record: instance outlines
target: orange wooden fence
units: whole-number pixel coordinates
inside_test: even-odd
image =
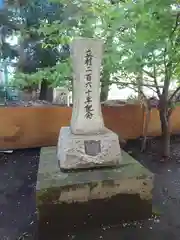
[[[70,123],[72,109],[69,107],[22,107],[14,108],[8,107],[10,108],[0,108],[0,149],[10,149],[27,148],[56,145],[60,129],[63,126],[68,126]],[[143,135],[144,113],[144,109],[139,105],[125,105],[123,106],[103,107],[102,109],[105,125],[110,129],[126,139],[135,139]],[[156,136],[161,134],[159,117],[156,109],[152,109],[148,132],[148,136]],[[172,133],[180,133],[180,107],[177,107],[174,111],[171,118]]]
[[[159,114],[157,110],[156,109],[152,109],[151,111],[150,120],[148,128],[148,136],[160,136],[161,134],[161,127],[160,123]],[[180,132],[180,106],[177,106],[172,113],[171,118],[170,125],[171,133],[174,134],[179,134]]]

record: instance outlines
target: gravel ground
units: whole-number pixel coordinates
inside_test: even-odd
[[[70,235],[63,238],[50,238],[53,240],[59,239],[64,240],[68,239],[81,240],[94,240],[98,239],[111,240],[165,240],[180,240],[180,152],[180,137],[173,137],[171,146],[172,150],[171,162],[167,163],[159,163],[159,158],[157,152],[159,148],[160,144],[158,139],[150,142],[146,153],[140,154],[139,151],[140,147],[137,141],[128,143],[126,149],[130,151],[131,150],[133,155],[143,164],[155,173],[155,184],[153,204],[156,217],[153,217],[144,222],[125,223],[118,226],[108,226],[93,230],[89,232],[82,232],[79,234],[74,236]],[[36,225],[35,190],[37,167],[38,169],[39,149],[29,149],[27,150],[15,151],[11,154],[6,154],[0,153],[0,240],[12,240],[35,239]]]
[[[6,154],[0,153],[0,240],[17,240],[15,239],[23,240],[23,235],[25,239],[34,239],[33,233],[35,232],[36,224],[35,191],[36,181],[36,176],[38,165],[39,153],[39,149],[31,149],[27,150],[17,151],[11,154]]]

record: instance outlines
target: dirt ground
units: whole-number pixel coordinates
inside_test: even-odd
[[[153,194],[153,201],[154,211],[157,216],[141,222],[126,223],[116,226],[101,226],[97,229],[87,232],[82,232],[77,235],[68,235],[61,240],[71,239],[78,240],[94,240],[98,239],[111,240],[180,240],[180,153],[180,137],[173,137],[171,145],[171,160],[167,163],[160,163],[158,153],[160,143],[158,139],[150,141],[146,153],[139,153],[140,146],[139,141],[128,142],[126,148],[134,157],[148,168],[155,173],[155,188]],[[37,222],[35,202],[35,196],[36,176],[38,167],[39,155],[39,149],[16,150],[11,154],[6,154],[0,153],[0,240],[8,240],[39,239],[35,235],[37,228]],[[51,240],[55,240],[57,239],[52,237]]]

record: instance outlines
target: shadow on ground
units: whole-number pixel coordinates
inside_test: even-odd
[[[48,240],[54,240],[59,239],[64,240],[68,239],[81,240],[97,240],[95,239],[114,240],[176,240],[180,240],[180,167],[180,138],[172,138],[172,152],[171,161],[168,163],[159,163],[158,159],[157,150],[160,144],[158,139],[151,141],[146,153],[139,153],[140,146],[137,141],[128,143],[126,150],[130,151],[139,161],[153,172],[155,173],[155,188],[153,194],[153,198],[154,212],[157,217],[153,217],[145,221],[131,223],[124,223],[118,226],[100,226],[99,229],[83,232],[75,235],[71,234],[60,238],[53,236]],[[36,176],[38,167],[39,153],[39,149],[27,149],[29,150],[14,151],[14,154],[0,154],[0,240],[9,240],[38,239],[36,232],[37,220],[35,202],[35,194]]]

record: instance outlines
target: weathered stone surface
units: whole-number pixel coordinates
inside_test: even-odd
[[[116,134],[108,129],[102,134],[86,135],[76,135],[71,133],[71,129],[68,127],[63,127],[60,131],[57,149],[57,154],[60,166],[60,168],[66,170],[88,168],[96,167],[113,166],[118,166],[122,159],[121,150],[119,144],[119,140],[117,134]],[[92,143],[88,141],[93,141]]]
[[[116,224],[123,220],[137,219],[147,217],[151,215],[153,180],[153,174],[130,156],[126,152],[122,151],[122,163],[117,169],[105,169],[89,171],[83,171],[71,173],[62,173],[58,166],[56,156],[56,147],[50,147],[48,148],[42,148],[40,158],[36,190],[37,204],[39,215],[39,223],[40,229],[47,230],[47,227],[56,227],[61,234],[70,231],[74,231],[85,227],[100,226],[100,224]]]
[[[57,154],[61,170],[84,169],[109,166],[113,167],[119,165],[121,158],[121,152],[117,135],[111,131],[105,128],[101,110],[100,97],[100,76],[103,47],[103,41],[101,40],[89,38],[77,38],[73,40],[71,47],[71,54],[73,66],[73,108],[70,127],[65,127],[61,128],[58,141]]]
[[[103,45],[103,41],[95,39],[87,38],[76,38],[73,42],[71,48],[71,54],[73,65],[74,80],[73,83],[73,109],[71,121],[71,129],[73,134],[96,134],[104,131],[104,122],[102,116],[100,101],[100,76],[101,64]],[[86,55],[88,56],[86,61]]]

